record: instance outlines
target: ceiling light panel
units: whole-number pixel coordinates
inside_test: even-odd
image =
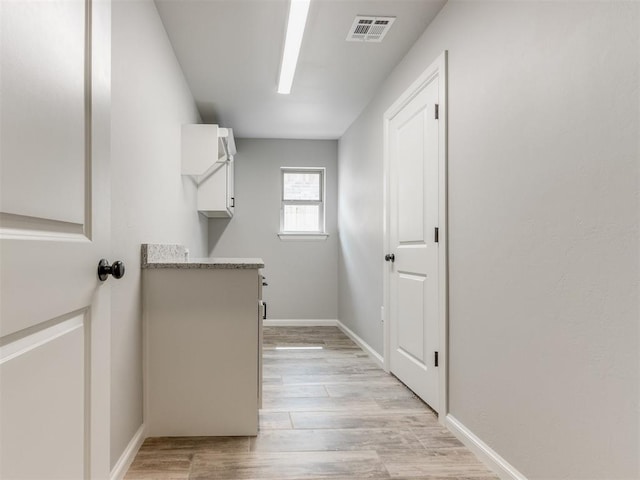
[[[278,89],[278,93],[283,94],[289,94],[291,90],[303,37],[309,8],[310,0],[290,0],[290,7],[282,61]]]
[[[371,42],[381,42],[394,22],[396,18],[387,16],[383,17],[377,16],[367,16],[360,15],[356,16],[347,36],[346,41]]]

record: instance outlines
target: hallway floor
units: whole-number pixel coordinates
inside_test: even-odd
[[[498,479],[449,432],[438,424],[436,415],[400,382],[380,369],[366,354],[336,327],[266,327],[264,331],[264,373],[263,408],[260,413],[260,434],[256,437],[212,437],[150,438],[145,441],[125,478],[129,480],[156,479],[288,480],[423,479]],[[292,347],[317,347],[313,349],[289,349]]]

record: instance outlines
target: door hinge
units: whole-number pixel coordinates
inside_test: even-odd
[[[439,104],[435,104],[435,119],[439,119]]]
[[[440,228],[436,227],[434,229],[434,242],[437,243],[439,242],[439,229]]]
[[[438,351],[435,351],[434,360],[434,366],[437,367],[439,366],[439,356]]]

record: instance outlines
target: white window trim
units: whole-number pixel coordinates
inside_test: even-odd
[[[280,212],[280,230],[278,235],[281,240],[325,240],[329,235],[326,231],[326,201],[325,203],[326,195],[326,167],[281,167],[281,173],[280,177],[281,183],[281,193],[280,197],[281,201]],[[310,200],[284,200],[284,173],[320,173],[320,201]],[[320,230],[316,231],[283,231],[284,221],[284,208],[285,204],[292,205],[320,205],[320,214],[319,224]]]
[[[277,234],[280,239],[284,241],[294,241],[299,240],[304,241],[325,240],[329,237],[329,233],[291,233],[281,232]]]

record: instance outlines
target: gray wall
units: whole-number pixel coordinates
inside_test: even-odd
[[[182,123],[197,123],[199,119],[194,103],[152,0],[140,1],[117,1],[113,2],[112,57],[112,216],[112,258],[125,261],[127,272],[123,279],[112,283],[111,462],[113,467],[142,422],[141,307],[140,262],[140,244],[145,242],[186,244],[194,255],[204,255],[206,251],[206,222],[196,212],[196,191],[192,181],[180,176],[180,128]]]
[[[449,51],[449,238],[450,264],[450,413],[529,478],[638,478],[639,377],[638,292],[639,279],[638,236],[639,106],[640,4],[632,2],[449,2],[384,84],[375,99],[339,142],[340,319],[381,353],[382,335],[378,309],[382,298],[382,119],[384,111],[445,48]]]
[[[337,257],[338,253],[336,200],[337,182],[337,140],[301,140],[237,139],[237,152],[235,159],[235,187],[236,207],[233,219],[209,219],[209,244],[210,256],[223,257],[261,257],[265,262],[264,273],[269,284],[264,290],[263,296],[268,305],[268,317],[272,319],[337,319]],[[331,235],[325,240],[301,241],[281,241],[277,235],[280,224],[280,192],[281,186],[280,169],[284,167],[326,167],[326,231]]]

